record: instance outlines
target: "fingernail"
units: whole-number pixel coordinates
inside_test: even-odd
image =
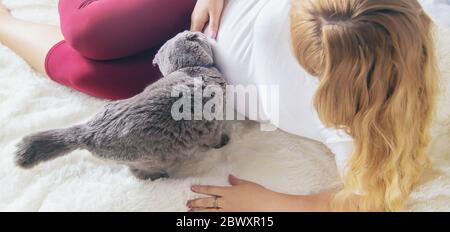
[[[186,206],[190,208],[190,201],[187,201],[186,204]]]
[[[215,31],[211,31],[210,35],[212,39],[216,39],[217,37],[217,32]]]
[[[194,191],[196,191],[196,187],[195,186],[191,186],[191,190]]]

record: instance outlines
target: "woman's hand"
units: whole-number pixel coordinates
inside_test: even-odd
[[[186,205],[190,208],[190,212],[281,212],[322,211],[331,211],[331,201],[336,191],[331,191],[309,196],[301,196],[278,193],[267,189],[260,185],[249,181],[242,180],[230,175],[228,180],[232,187],[206,186],[192,186],[192,191],[196,193],[203,194],[209,196],[188,201]]]
[[[206,186],[192,186],[192,191],[196,193],[203,194],[209,196],[188,201],[187,204],[191,212],[285,212],[290,211],[294,212],[307,211],[329,211],[331,201],[334,191],[308,196],[303,196],[289,195],[275,192],[267,189],[262,186],[255,183],[239,179],[230,174],[229,179],[230,187]]]
[[[192,192],[208,195],[208,197],[188,201],[187,204],[191,212],[215,212],[219,211],[232,212],[250,212],[273,211],[278,211],[276,200],[281,198],[281,194],[273,192],[255,183],[239,179],[230,175],[228,180],[232,187],[201,186],[192,186]]]
[[[224,0],[198,0],[192,15],[192,21],[191,30],[200,32],[204,30],[206,24],[209,22],[209,25],[211,33],[210,37],[216,40],[220,24],[221,17],[224,6]]]

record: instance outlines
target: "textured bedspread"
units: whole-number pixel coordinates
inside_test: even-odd
[[[26,171],[16,168],[13,163],[15,144],[24,136],[33,132],[72,125],[87,120],[105,103],[69,90],[54,83],[33,71],[27,64],[5,47],[0,44],[0,211],[186,211],[185,201],[194,195],[188,190],[191,183],[214,184],[225,185],[227,174],[232,173],[240,177],[255,181],[275,190],[297,194],[306,194],[320,191],[338,183],[338,176],[332,155],[318,143],[286,134],[280,131],[272,132],[260,132],[257,125],[250,123],[240,123],[235,126],[231,145],[220,151],[215,151],[205,154],[206,158],[184,164],[182,169],[173,179],[150,182],[139,181],[130,174],[126,167],[107,163],[94,158],[84,151],[78,151],[68,156],[43,164],[32,170]],[[450,0],[423,0],[424,6],[440,24],[438,36],[441,67],[443,75],[442,87],[443,91],[439,105],[439,114],[433,129],[434,138],[431,153],[437,172],[429,175],[426,182],[413,193],[409,208],[412,211],[450,211],[450,13]],[[57,24],[56,0],[3,0],[15,16],[32,21]],[[176,178],[188,174],[189,178]]]

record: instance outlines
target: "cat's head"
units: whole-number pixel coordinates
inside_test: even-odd
[[[165,76],[175,71],[188,67],[206,67],[214,64],[212,48],[208,41],[208,39],[203,33],[186,31],[179,34],[164,44],[158,52],[154,59],[153,64],[158,66],[162,74]]]

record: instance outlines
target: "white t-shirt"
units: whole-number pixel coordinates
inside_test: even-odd
[[[329,147],[336,157],[336,162],[341,175],[344,173],[346,163],[352,152],[352,138],[343,131],[327,128],[323,124],[319,119],[316,111],[313,106],[313,99],[319,83],[318,79],[310,75],[300,66],[295,58],[291,49],[289,10],[291,6],[291,0],[228,0],[223,14],[217,42],[213,43],[213,48],[217,65],[224,75],[230,85],[254,85],[259,86],[276,85],[279,89],[279,118],[277,127],[289,133],[319,141]],[[264,110],[270,107],[270,96],[265,96],[266,92],[259,92],[259,104]],[[246,102],[237,102],[236,110],[240,113],[247,116],[247,110]],[[272,115],[264,115],[264,118],[270,118]]]

